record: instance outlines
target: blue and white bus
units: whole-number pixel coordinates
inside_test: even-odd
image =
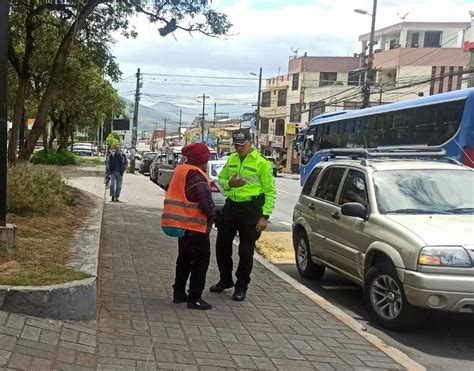
[[[300,172],[302,185],[315,165],[327,156],[329,149],[338,148],[370,148],[393,147],[428,146],[443,147],[449,156],[470,167],[474,167],[474,88],[470,88],[447,93],[358,110],[342,111],[322,114],[312,119],[302,135]]]

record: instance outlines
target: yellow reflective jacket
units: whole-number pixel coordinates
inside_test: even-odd
[[[237,153],[231,154],[219,175],[219,181],[224,190],[225,196],[235,202],[240,202],[251,201],[253,197],[265,194],[265,201],[261,211],[264,216],[270,216],[274,206],[276,192],[271,163],[259,154],[257,150],[253,148],[242,161]],[[246,181],[244,186],[236,188],[229,187],[229,180],[235,176],[239,177]]]

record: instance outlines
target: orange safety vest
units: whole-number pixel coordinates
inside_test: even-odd
[[[186,178],[187,174],[190,170],[194,170],[200,172],[208,182],[207,174],[199,168],[194,165],[186,164],[177,165],[175,169],[168,188],[164,202],[164,207],[161,222],[161,227],[173,227],[205,233],[207,230],[207,218],[200,208],[198,202],[190,202],[186,197],[185,192]]]

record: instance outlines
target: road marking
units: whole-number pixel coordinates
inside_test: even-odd
[[[280,221],[280,223],[284,225],[290,226],[293,224],[286,222]]]
[[[359,289],[359,286],[323,286],[321,287],[327,290],[352,290]]]

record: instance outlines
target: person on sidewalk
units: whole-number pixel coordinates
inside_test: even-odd
[[[120,192],[121,194],[122,182],[124,173],[127,167],[128,163],[126,156],[121,152],[121,147],[118,143],[115,147],[115,151],[111,153],[108,159],[108,169],[111,181],[110,186],[110,194],[112,202],[119,202]]]
[[[201,296],[205,286],[206,276],[210,260],[210,245],[209,234],[215,219],[215,206],[213,201],[208,178],[205,172],[210,156],[209,148],[203,143],[194,143],[183,147],[182,153],[187,159],[186,163],[176,166],[165,198],[161,224],[164,231],[168,235],[178,237],[178,257],[176,263],[176,270],[173,299],[176,304],[187,302],[187,308],[204,310],[212,309],[212,305],[203,300]],[[190,279],[188,295],[186,295],[186,284],[189,277]]]
[[[230,155],[225,165],[219,175],[219,181],[227,198],[219,219],[216,246],[216,256],[221,278],[218,283],[210,287],[210,291],[217,293],[234,286],[232,275],[233,266],[232,255],[234,237],[239,233],[239,263],[235,274],[237,278],[232,300],[239,301],[245,300],[253,264],[253,256],[256,242],[260,236],[261,232],[266,229],[269,218],[273,209],[276,191],[271,163],[261,156],[257,150],[252,147],[251,136],[247,130],[237,130],[232,134],[233,142],[236,152]]]

